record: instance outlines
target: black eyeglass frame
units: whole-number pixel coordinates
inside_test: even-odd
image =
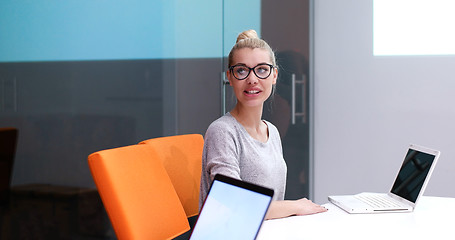
[[[272,71],[272,70],[276,67],[271,64],[266,63],[262,63],[257,65],[252,68],[249,67],[243,64],[237,64],[228,68],[232,75],[238,80],[245,80],[250,74],[252,70],[257,78],[258,77],[260,79],[266,79],[271,75]],[[250,70],[249,71],[247,75],[243,78],[237,78],[233,71],[234,68],[240,66],[241,66],[246,68]],[[270,67],[270,69],[269,73],[266,77],[262,77],[258,76],[258,75],[255,70],[258,66],[263,66],[265,65]]]

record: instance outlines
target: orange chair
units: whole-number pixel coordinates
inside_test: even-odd
[[[156,152],[152,151],[145,145],[134,145],[95,152],[88,156],[88,163],[96,185],[115,232],[118,239],[138,240],[147,239],[172,239],[182,234],[190,229],[184,210],[162,163],[158,159]]]
[[[182,204],[188,218],[197,215],[199,210],[199,202],[200,182],[201,174],[202,154],[204,142],[202,135],[198,134],[189,134],[185,135],[180,135],[156,138],[151,139],[140,142],[139,144],[144,144],[149,146],[152,151],[156,151],[163,163]]]

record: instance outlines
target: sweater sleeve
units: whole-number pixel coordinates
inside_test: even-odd
[[[240,172],[237,142],[235,134],[235,131],[231,131],[233,126],[222,122],[217,122],[209,127],[206,133],[205,140],[205,152],[206,162],[205,164],[207,173],[209,173],[212,182],[216,174],[223,174],[240,180]]]
[[[215,175],[219,173],[233,178],[240,179],[240,171],[238,153],[239,150],[237,144],[234,131],[232,128],[232,124],[227,123],[225,117],[222,118],[212,123],[208,128],[204,137],[204,146],[202,158],[202,165],[199,206],[201,207],[207,195]]]

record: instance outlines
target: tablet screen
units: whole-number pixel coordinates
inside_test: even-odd
[[[272,196],[260,193],[255,191],[237,186],[215,179],[212,185],[208,195],[205,201],[194,228],[190,239],[194,240],[199,239],[255,239],[260,228],[273,196],[272,190]]]

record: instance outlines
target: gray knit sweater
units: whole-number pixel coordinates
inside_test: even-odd
[[[274,189],[274,200],[283,200],[285,191],[287,168],[283,157],[281,141],[279,133],[276,127],[268,121],[263,121],[268,125],[269,137],[267,142],[263,143],[251,137],[244,127],[229,113],[228,113],[212,123],[208,128],[204,137],[204,146],[202,160],[202,168],[200,192],[200,206],[201,206],[208,192],[215,175],[218,173]]]

